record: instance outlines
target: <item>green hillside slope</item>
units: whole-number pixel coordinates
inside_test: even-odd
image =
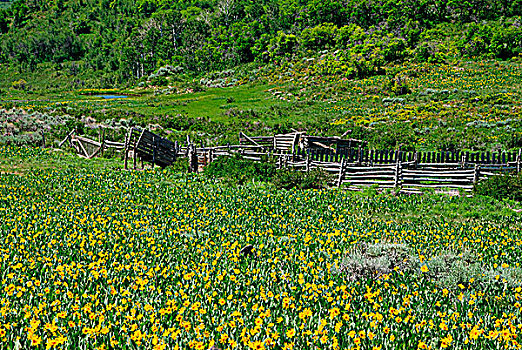
[[[21,70],[36,70],[40,63],[51,63],[57,66],[65,62],[77,61],[76,70],[80,72],[94,72],[96,83],[108,85],[133,83],[150,75],[163,66],[179,67],[178,71],[193,75],[209,71],[222,70],[254,61],[262,65],[317,55],[324,50],[340,50],[336,61],[341,61],[337,66],[330,62],[325,67],[317,67],[324,73],[338,73],[348,77],[372,75],[379,72],[381,66],[387,62],[411,58],[422,61],[440,61],[454,55],[508,58],[520,54],[522,45],[520,20],[522,1],[490,0],[456,1],[452,0],[404,0],[400,1],[332,0],[325,1],[221,0],[176,1],[154,0],[53,0],[17,0],[8,8],[0,11],[0,62],[14,64]]]

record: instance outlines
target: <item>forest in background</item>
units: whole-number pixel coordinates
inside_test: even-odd
[[[171,74],[195,77],[208,72],[225,70],[242,64],[254,62],[259,65],[281,65],[327,54],[328,58],[314,69],[322,75],[341,75],[349,78],[369,76],[382,73],[383,66],[390,62],[407,60],[436,63],[457,57],[506,59],[517,56],[522,52],[522,0],[404,0],[396,1],[338,0],[201,0],[179,1],[153,0],[19,0],[12,2],[3,1],[0,10],[0,64],[16,67],[19,72],[34,71],[41,64],[51,64],[57,72],[66,65],[71,74],[91,76],[90,80],[77,83],[93,87],[130,86],[148,79],[162,67],[169,67]]]
[[[72,128],[97,135],[97,126],[102,125],[121,130],[110,137],[122,141],[127,126],[137,126],[153,130],[172,141],[195,140],[207,145],[236,143],[239,131],[254,135],[270,135],[298,130],[318,135],[343,135],[368,141],[368,148],[432,151],[483,150],[495,152],[515,149],[522,146],[522,64],[522,1],[483,1],[423,0],[377,1],[348,0],[340,1],[252,1],[232,0],[179,2],[173,1],[84,0],[24,1],[0,1],[0,144],[40,144],[44,130],[49,143],[60,142]],[[64,128],[57,127],[65,117],[68,121]],[[124,98],[109,99],[113,94]]]

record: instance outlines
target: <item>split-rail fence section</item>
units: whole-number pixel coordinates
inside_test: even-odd
[[[217,158],[238,154],[247,159],[258,161],[275,160],[278,168],[292,168],[303,171],[321,169],[332,175],[332,185],[341,186],[351,190],[359,190],[364,187],[395,188],[407,193],[415,193],[427,188],[438,190],[446,190],[451,189],[471,193],[475,184],[482,179],[498,174],[520,172],[522,161],[522,150],[505,152],[457,151],[441,151],[435,152],[388,150],[371,150],[364,148],[364,141],[334,137],[325,137],[311,136],[298,132],[281,135],[250,137],[240,132],[240,144],[211,147],[198,146],[189,139],[182,143],[170,141],[150,131],[131,127],[123,143],[114,142],[105,140],[103,131],[98,142],[82,136],[77,136],[72,130],[60,144],[60,147],[68,141],[78,154],[84,157],[91,158],[111,148],[124,153],[125,170],[129,168],[129,162],[132,158],[132,168],[138,169],[138,161],[151,163],[163,167],[169,166],[179,158],[185,158],[189,165],[189,171],[197,172]]]

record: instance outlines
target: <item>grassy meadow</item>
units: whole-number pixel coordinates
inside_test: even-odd
[[[522,146],[521,85],[522,68],[517,58],[510,61],[458,61],[442,64],[405,63],[387,66],[381,75],[356,80],[316,74],[306,62],[276,66],[244,66],[232,71],[209,73],[199,80],[168,77],[168,85],[102,89],[90,86],[90,76],[75,75],[73,67],[46,67],[23,75],[12,68],[0,72],[0,119],[2,127],[0,157],[0,256],[2,287],[0,302],[0,349],[208,349],[214,346],[220,349],[480,349],[520,348],[522,281],[521,253],[522,237],[520,203],[477,195],[471,198],[431,193],[413,196],[378,193],[374,188],[357,194],[338,189],[308,190],[280,190],[271,183],[258,181],[229,182],[204,174],[183,174],[178,169],[125,171],[120,158],[110,153],[89,161],[53,147],[73,128],[96,139],[101,125],[107,128],[106,139],[122,141],[128,126],[146,127],[172,140],[190,139],[209,145],[235,143],[240,130],[252,135],[307,130],[310,134],[341,135],[368,140],[368,147],[413,150],[511,150]],[[106,99],[102,95],[124,95],[128,98]],[[253,254],[241,253],[248,244],[253,246]],[[44,140],[49,148],[37,148]]]
[[[520,348],[522,281],[520,262],[522,235],[517,203],[476,196],[472,198],[427,194],[420,196],[396,196],[371,192],[360,194],[335,190],[277,190],[260,182],[235,188],[203,175],[183,175],[170,170],[123,171],[120,162],[101,159],[89,161],[55,151],[30,148],[4,147],[0,149],[0,224],[2,296],[0,300],[0,347],[4,349],[207,349],[213,345],[222,349],[479,349]],[[253,255],[242,254],[240,249],[251,243]],[[393,251],[395,258],[383,255],[383,250]]]
[[[88,87],[89,77],[74,76],[65,68],[60,76],[56,77],[57,71],[43,68],[37,72],[20,74],[11,67],[0,81],[1,98],[0,105],[5,109],[16,107],[26,110],[62,115],[71,115],[79,125],[83,116],[94,117],[97,122],[106,124],[124,119],[142,127],[151,127],[172,140],[185,140],[187,135],[208,145],[212,145],[237,142],[238,132],[243,131],[251,135],[289,132],[293,129],[306,130],[311,134],[340,135],[367,140],[370,148],[433,150],[508,150],[522,146],[522,119],[520,111],[522,70],[519,60],[454,61],[450,64],[432,64],[410,63],[387,66],[383,74],[364,79],[351,80],[346,78],[316,74],[306,63],[265,67],[243,66],[234,71],[211,73],[198,80],[186,78],[167,79],[168,86],[153,86],[113,89],[94,89]],[[11,85],[21,80],[26,81],[25,89],[16,89]],[[99,96],[106,95],[128,95],[123,99],[105,99]],[[82,87],[77,86],[78,80],[87,83]]]
[[[522,174],[490,176],[491,167],[475,166],[473,192],[444,191],[434,186],[448,184],[432,164],[414,175],[400,170],[409,163],[396,162],[394,189],[367,188],[349,192],[344,162],[335,176],[319,169],[297,172],[277,165],[273,156],[256,163],[240,156],[216,158],[199,173],[189,173],[187,158],[181,158],[165,169],[153,166],[125,171],[122,154],[112,148],[89,160],[77,156],[64,138],[71,133],[100,141],[123,141],[133,126],[149,130],[170,140],[204,146],[237,145],[240,132],[253,136],[301,132],[363,140],[363,146],[373,151],[441,152],[472,151],[518,154],[517,163],[508,160],[510,169],[519,169],[522,144],[522,0],[295,1],[39,0],[0,0],[0,350],[187,350],[299,350],[522,349]],[[418,195],[406,194],[398,188],[408,176],[425,188]],[[471,170],[446,174],[452,185],[471,182]],[[363,166],[351,180],[388,172]],[[462,158],[462,169],[474,163]],[[336,178],[342,185],[332,188]]]

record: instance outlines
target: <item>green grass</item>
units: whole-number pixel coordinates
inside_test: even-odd
[[[169,94],[162,93],[163,88],[120,88],[108,91],[74,87],[73,81],[93,78],[67,75],[67,68],[58,76],[49,64],[32,73],[20,74],[12,69],[0,74],[0,107],[18,107],[71,114],[78,117],[92,115],[100,121],[126,119],[130,118],[143,127],[154,124],[170,130],[170,138],[184,140],[188,134],[209,144],[225,142],[237,142],[237,131],[246,131],[251,134],[270,134],[289,131],[293,128],[307,131],[313,134],[336,135],[352,130],[350,137],[367,140],[372,148],[396,148],[424,150],[442,150],[465,149],[482,150],[511,149],[522,146],[522,117],[520,104],[522,100],[522,68],[518,60],[508,61],[456,61],[446,64],[421,64],[409,63],[388,66],[386,74],[365,79],[351,80],[310,75],[305,66],[274,68],[255,73],[238,72],[238,81],[253,80],[249,83],[225,88],[206,88],[201,92],[190,93],[191,81],[171,82],[174,87]],[[390,87],[397,80],[402,81],[410,90],[405,95],[395,96]],[[30,86],[26,92],[10,88],[10,82],[24,78]],[[104,93],[133,95],[127,99],[105,100],[95,96]]]
[[[23,156],[15,152],[3,150],[0,153],[0,174],[6,174],[26,175],[32,172],[39,171],[60,170],[75,170],[82,169],[109,170],[123,169],[123,162],[118,157],[110,158],[100,158],[86,159],[70,153],[54,149],[36,149],[28,152],[21,148]]]

